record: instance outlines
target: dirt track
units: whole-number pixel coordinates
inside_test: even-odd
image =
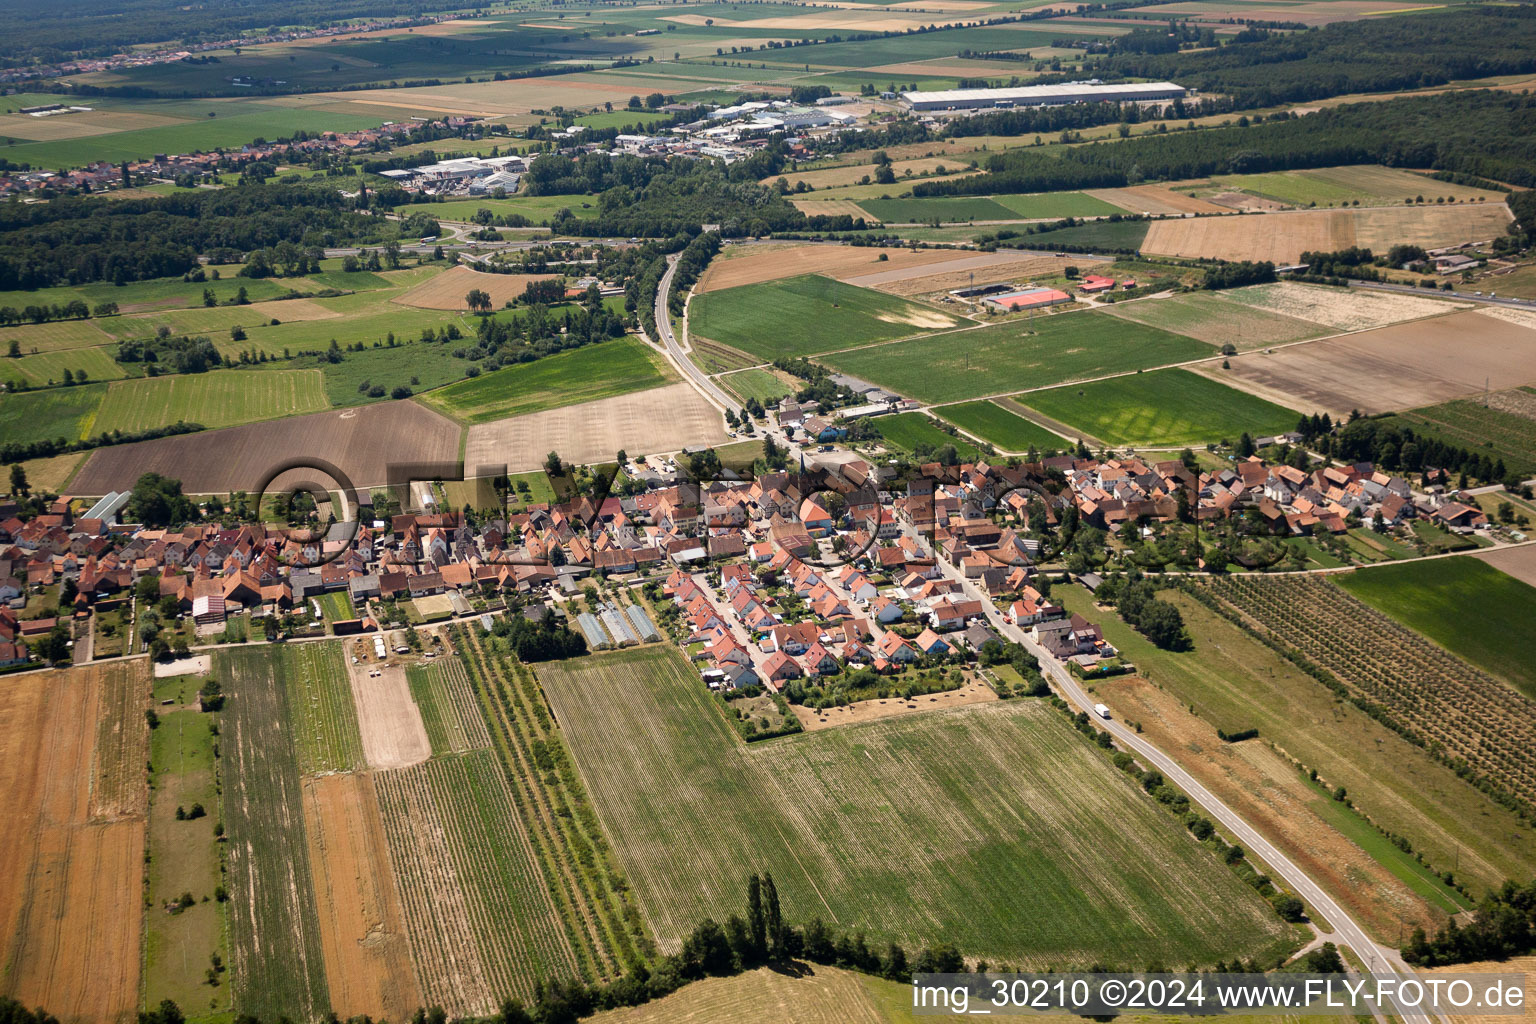
[[[429,740],[418,709],[410,693],[404,668],[396,665],[377,666],[361,664],[348,667],[351,687],[357,714],[365,758],[372,768],[399,768],[417,764],[428,759],[431,753]],[[370,676],[369,671],[382,671],[379,677]]]
[[[305,779],[303,792],[306,827],[332,1008],[344,1019],[361,1014],[403,1022],[422,1000],[413,969],[402,910],[389,857],[372,776],[358,772]]]
[[[130,721],[107,721],[127,703],[147,704],[147,693],[137,690],[142,663],[138,664],[19,677],[0,688],[0,817],[7,825],[0,858],[0,989],[29,1006],[43,1005],[62,1019],[117,1020],[130,1016],[137,1007],[143,910],[140,896],[146,823],[143,763],[148,751],[142,711]]]
[[[695,444],[718,444],[727,441],[721,414],[685,382],[663,387],[473,426],[469,430],[465,456],[466,475],[487,475],[490,467],[505,465],[510,472],[532,471],[542,466],[549,451],[556,451],[568,462],[587,464],[608,460],[621,448],[632,454],[670,452]]]

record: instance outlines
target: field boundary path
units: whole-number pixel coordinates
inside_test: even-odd
[[[1001,635],[1024,646],[1037,660],[1053,685],[1092,718],[1096,727],[1108,730],[1120,748],[1133,753],[1158,770],[1225,827],[1247,849],[1262,861],[1333,927],[1331,931],[1360,957],[1370,971],[1412,976],[1414,972],[1394,949],[1379,944],[1313,879],[1174,760],[1117,719],[1102,719],[1092,712],[1095,703],[1053,656],[1031,640],[1021,628],[1008,624],[989,597],[946,560],[936,554],[936,563],[947,578],[958,580],[966,596],[980,601],[991,626]],[[1398,1015],[1408,1024],[1432,1024],[1435,1018],[1424,1012],[1399,1009]],[[918,533],[909,526],[903,531],[915,538]]]

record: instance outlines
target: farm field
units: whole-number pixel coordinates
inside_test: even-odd
[[[301,685],[287,673],[269,648],[221,649],[213,655],[213,670],[229,695],[220,742],[226,759],[225,799],[228,852],[228,887],[235,897],[229,902],[230,976],[237,1010],[272,1017],[282,1014],[309,1019],[324,1015],[329,1009],[323,942],[315,902],[298,759],[303,742],[294,740],[291,685]]]
[[[27,460],[21,463],[24,468],[30,485],[37,490],[51,491],[57,493],[62,492],[68,482],[85,457],[85,453],[74,453],[55,457]]]
[[[1226,208],[1186,194],[1165,185],[1141,185],[1121,188],[1091,189],[1085,191],[1087,195],[1120,208],[1129,213],[1139,215],[1182,217],[1187,214],[1218,214],[1228,212]]]
[[[917,267],[941,267],[948,262],[974,257],[973,253],[941,250],[883,249],[837,245],[727,246],[710,264],[695,287],[695,295],[810,274],[820,274],[841,280],[873,273]]]
[[[1366,916],[1367,926],[1386,940],[1395,938],[1398,923],[1393,916],[1436,901],[1395,870],[1398,880],[1420,894],[1417,901],[1382,901],[1351,885],[1367,875],[1347,868],[1363,858],[1316,829],[1288,826],[1291,808],[1315,825],[1320,812],[1298,783],[1306,776],[1265,751],[1277,748],[1333,785],[1345,785],[1354,804],[1383,828],[1407,837],[1435,870],[1450,868],[1477,893],[1501,883],[1507,871],[1525,872],[1536,852],[1513,825],[1517,818],[1443,764],[1347,702],[1257,640],[1188,595],[1164,591],[1163,598],[1176,605],[1197,642],[1191,652],[1160,651],[1113,613],[1097,610],[1084,587],[1058,587],[1051,595],[1069,611],[1093,617],[1110,641],[1154,681],[1155,688],[1137,675],[1095,683],[1115,713],[1137,719],[1145,708],[1145,729],[1171,737],[1162,747],[1204,781],[1250,792],[1237,801],[1253,807],[1262,826],[1305,863],[1326,853],[1329,876],[1344,879],[1332,895]],[[1259,738],[1236,745],[1208,744],[1197,738],[1212,728],[1233,732],[1257,727]],[[1399,887],[1372,869],[1370,890],[1385,896]],[[1407,867],[1395,858],[1377,854],[1384,867]],[[1470,835],[1464,825],[1471,819],[1485,824]]]
[[[1295,427],[1297,413],[1186,370],[1176,368],[1132,374],[1019,395],[1018,401],[1054,420],[1076,427],[1113,445],[1166,447],[1236,440],[1244,431],[1255,437],[1280,433]]]
[[[1051,450],[1061,449],[1068,444],[1066,440],[1047,429],[992,402],[986,400],[940,407],[934,410],[940,417],[1007,452],[1024,452],[1030,449]]]
[[[106,392],[106,384],[87,385],[7,395],[4,402],[0,402],[0,435],[9,441],[26,442],[64,438],[71,441],[91,436],[96,413]]]
[[[142,879],[148,793],[143,767],[149,749],[143,709],[148,705],[147,663],[142,661],[15,677],[0,688],[0,732],[12,741],[0,763],[0,810],[7,824],[7,841],[0,844],[0,963],[6,964],[2,991],[27,1006],[48,1005],[58,1014],[87,1019],[130,1017],[139,1004],[141,932],[144,918]]]
[[[123,365],[115,361],[106,347],[90,347],[44,352],[11,359],[6,369],[17,371],[14,377],[34,387],[40,387],[62,382],[65,369],[76,379],[86,379],[95,381],[120,379],[129,375]]]
[[[1528,655],[1536,646],[1536,588],[1478,559],[1464,557],[1430,562],[1416,561],[1337,576],[1336,582],[1348,592],[1485,671],[1504,678],[1526,695],[1536,698],[1536,669]]]
[[[1322,336],[1330,331],[1322,325],[1234,301],[1224,292],[1192,292],[1172,295],[1164,298],[1117,303],[1106,310],[1113,315],[1134,322],[1180,333],[1216,346],[1231,344],[1242,351]]]
[[[1383,252],[1394,244],[1414,244],[1430,248],[1493,238],[1503,234],[1511,218],[1504,205],[1487,203],[1327,211],[1323,210],[1159,220],[1151,223],[1143,248],[1148,252],[1166,255],[1234,260],[1266,260],[1278,263],[1295,263],[1303,251],[1335,251],[1357,246]],[[1255,215],[1266,218],[1259,224],[1250,222]]]
[[[215,428],[317,411],[327,408],[322,376],[317,370],[221,370],[202,374],[190,374],[117,382],[109,386],[93,425],[93,434],[117,431],[131,433],[181,422],[196,423]]]
[[[889,199],[872,198],[860,200],[858,205],[882,223],[928,223],[937,218],[942,222],[999,221],[1019,219],[1020,215],[991,198],[976,195],[976,197],[956,197]]]
[[[352,703],[355,707],[363,757],[370,767],[380,769],[408,767],[426,760],[431,754],[430,742],[419,711],[412,699],[404,667],[398,664],[379,665],[372,670],[379,675],[370,675],[369,665],[360,664],[342,668],[350,682]],[[420,610],[427,601],[439,601],[449,606],[447,597],[439,595],[431,598],[418,598],[415,603]]]
[[[1087,222],[1073,227],[1027,234],[1011,240],[1015,245],[1048,250],[1061,245],[1096,252],[1138,252],[1142,249],[1151,223],[1144,220],[1124,220],[1112,222],[1107,219]],[[1097,193],[1089,192],[1090,196],[1097,197]]]
[[[761,368],[750,368],[719,377],[717,383],[727,389],[744,402],[749,398],[756,398],[759,402],[766,403],[774,402],[794,392],[795,389],[772,370]]]
[[[1427,743],[1438,742],[1447,756],[1464,759],[1474,781],[1483,780],[1529,808],[1536,787],[1523,750],[1536,722],[1536,703],[1326,580],[1303,576],[1277,576],[1265,578],[1235,577],[1210,583],[1205,591],[1333,674],[1353,699],[1373,702],[1381,713]]]
[[[559,279],[560,275],[553,274],[531,275],[518,275],[486,273],[460,265],[435,275],[394,297],[392,301],[402,305],[433,309],[460,311],[467,309],[464,297],[473,289],[482,290],[489,295],[494,308],[499,309],[508,301],[521,297],[530,282]]]
[[[816,353],[957,326],[961,322],[954,317],[908,301],[838,282],[830,278],[811,274],[694,296],[689,308],[689,332],[767,360]]]
[[[843,372],[883,385],[898,393],[930,402],[951,402],[1018,391],[1078,379],[1211,357],[1216,352],[1204,343],[1152,327],[1131,326],[1098,312],[1072,312],[1010,321],[977,329],[935,335],[835,354],[823,359]]]
[[[903,268],[876,272],[845,278],[844,283],[904,296],[921,295],[963,287],[978,279],[982,281],[1022,281],[1054,276],[1061,271],[1061,263],[1054,258],[1004,252],[977,254],[935,265]]]
[[[1354,202],[1370,206],[1399,204],[1423,195],[1431,203],[1440,197],[1462,201],[1503,202],[1503,194],[1444,182],[1410,171],[1373,165],[1351,165],[1341,167],[1220,176],[1212,179],[1214,184],[1250,192],[1296,206],[1326,206]]]
[[[154,784],[149,817],[148,916],[144,944],[146,1005],[154,1006],[167,997],[184,1007],[214,1012],[230,1009],[227,970],[216,989],[207,984],[206,973],[214,953],[227,963],[225,904],[209,899],[222,884],[220,844],[214,834],[214,824],[222,820],[217,782],[217,763],[213,753],[215,715],[192,709],[159,712],[159,726],[150,734]],[[165,910],[183,893],[190,892],[198,902],[171,913]],[[207,815],[178,821],[176,811],[201,804]]]
[[[925,446],[929,452],[952,444],[962,461],[974,461],[980,454],[980,449],[971,441],[963,437],[951,435],[936,425],[930,417],[920,412],[907,412],[880,417],[877,424],[887,444],[914,454],[919,446]]]
[[[387,402],[365,407],[300,416],[96,450],[80,470],[71,486],[76,493],[89,495],[130,488],[141,473],[154,471],[180,479],[187,493],[220,493],[253,488],[275,467],[274,453],[325,453],[358,487],[385,484],[391,462],[451,462],[458,456],[461,427],[414,402]]]
[[[420,712],[434,755],[460,753],[473,749],[490,748],[490,739],[462,663],[457,659],[444,659],[430,664],[409,666],[407,670],[410,692]]]
[[[356,770],[363,767],[363,753],[342,642],[291,644],[275,649],[267,656],[275,674],[283,679],[298,767],[301,774]]]
[[[1046,705],[1032,702],[997,702],[804,734],[748,747],[741,744],[691,669],[671,649],[651,649],[540,666],[542,682],[661,947],[669,951],[706,914],[722,917],[739,907],[743,861],[772,871],[790,922],[821,916],[845,928],[866,928],[872,942],[953,940],[966,954],[1020,964],[1133,961],[1144,956],[1150,940],[1180,962],[1202,962],[1238,949],[1263,957],[1289,945],[1287,930],[1239,880],[1188,838]],[[1098,880],[1091,889],[1076,882],[1079,871]],[[977,908],[957,918],[952,907]]]
[[[529,363],[516,364],[432,392],[419,398],[424,404],[461,422],[476,424],[659,387],[669,382],[669,372],[664,369],[660,356],[636,339],[620,338],[561,352]]]
[[[718,444],[728,440],[721,412],[703,398],[690,384],[681,382],[470,426],[463,457],[471,475],[486,476],[493,467],[504,466],[514,473],[533,472],[543,465],[548,452],[557,451],[566,462],[588,465],[612,459],[617,450],[649,454],[673,452],[694,444]]]
[[[867,175],[872,181],[877,167],[872,163],[852,163],[809,170],[804,169],[789,171],[763,179],[761,184],[772,185],[782,176],[793,186],[803,181],[814,190],[854,185]],[[939,157],[895,160],[891,164],[893,172],[902,183],[909,172],[915,177],[962,169],[966,161]]]
[[[1362,289],[1343,289],[1283,281],[1223,291],[1220,295],[1229,300],[1283,316],[1315,323],[1338,332],[1364,331],[1428,317],[1433,317],[1468,308],[1465,303],[1410,294],[1378,292]]]
[[[411,962],[411,944],[385,838],[374,777],[366,772],[305,778],[302,785],[304,816],[330,1003],[339,1016],[365,1014],[404,1021],[422,1002]]]
[[[1201,371],[1268,400],[1331,413],[1336,417],[1357,409],[1370,414],[1422,407],[1482,393],[1485,387],[1501,390],[1536,379],[1536,331],[1469,310],[1437,318],[1394,325],[1351,335],[1289,346],[1271,353],[1252,352],[1232,358],[1230,371],[1204,367]]]
[[[1536,471],[1536,392],[1528,387],[1489,394],[1481,399],[1463,399],[1399,413],[1398,419],[1418,434],[1463,447],[1480,454],[1485,450],[1494,460],[1502,459],[1511,473],[1527,478]]]

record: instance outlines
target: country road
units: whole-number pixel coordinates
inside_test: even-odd
[[[1170,757],[1117,719],[1103,720],[1093,713],[1095,702],[1057,659],[1028,637],[1025,631],[1006,622],[992,600],[945,559],[936,554],[937,565],[947,577],[959,581],[966,596],[980,601],[992,628],[1005,638],[1021,644],[1037,658],[1050,683],[1072,703],[1092,716],[1095,725],[1110,732],[1119,748],[1135,754],[1142,762],[1155,768],[1229,832],[1248,851],[1261,860],[1323,920],[1317,923],[1320,930],[1332,932],[1341,944],[1349,946],[1372,973],[1412,975],[1413,971],[1394,950],[1379,944],[1311,877]],[[1433,1018],[1423,1011],[1397,1011],[1407,1024],[1432,1024]],[[907,526],[907,534],[916,537],[916,531]]]
[[[739,403],[729,396],[704,373],[687,355],[679,344],[672,327],[668,302],[673,279],[677,266],[678,256],[667,256],[668,266],[658,286],[655,308],[655,321],[659,338],[670,359],[688,378],[690,383],[710,402],[723,410],[741,412]]]

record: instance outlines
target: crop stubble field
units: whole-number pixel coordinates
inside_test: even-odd
[[[7,738],[6,754],[0,758],[0,812],[7,824],[7,838],[0,846],[0,991],[30,1006],[45,1005],[64,1018],[111,1019],[130,1016],[139,1003],[141,931],[144,913],[141,891],[148,791],[143,768],[149,746],[143,710],[149,702],[145,661],[21,676],[0,687],[0,735]]]
[[[1414,206],[1351,210],[1316,210],[1159,220],[1152,222],[1143,247],[1146,252],[1177,256],[1293,263],[1306,251],[1330,252],[1357,246],[1383,252],[1395,244],[1416,244],[1428,248],[1494,238],[1504,233],[1511,218],[1503,203]]]
[[[771,869],[791,921],[815,917],[913,945],[944,936],[970,955],[1039,966],[1144,960],[1150,942],[1180,964],[1243,952],[1264,955],[1285,944],[1287,931],[1238,879],[1186,837],[1044,704],[1001,702],[821,731],[744,748],[676,651],[652,649],[540,666],[540,678],[663,949],[672,949],[704,915],[722,918],[736,909],[746,874]]]

